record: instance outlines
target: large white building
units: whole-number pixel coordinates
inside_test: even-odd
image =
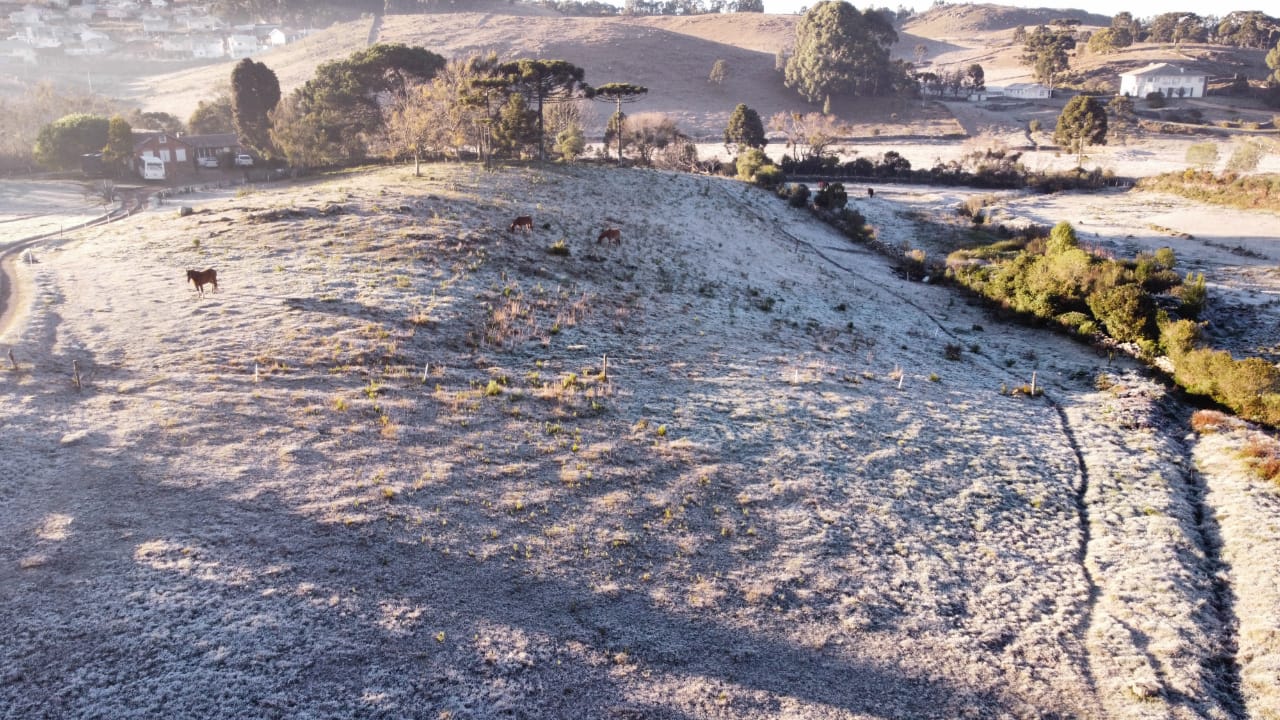
[[[1207,75],[1166,63],[1155,63],[1134,71],[1121,74],[1120,94],[1140,98],[1157,91],[1168,98],[1189,97],[1204,97],[1207,84]]]

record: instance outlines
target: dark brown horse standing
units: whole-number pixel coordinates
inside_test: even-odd
[[[509,228],[509,232],[513,232],[520,229],[526,232],[531,232],[533,229],[533,221],[531,216],[519,216],[514,219]]]
[[[195,284],[198,292],[201,296],[204,294],[203,287],[207,284],[212,284],[214,292],[218,289],[216,269],[210,268],[202,271],[190,270],[189,268],[186,272],[187,279]]]

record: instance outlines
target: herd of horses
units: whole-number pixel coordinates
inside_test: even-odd
[[[531,216],[523,215],[514,218],[509,227],[508,232],[513,233],[518,230],[523,232],[528,233],[533,231],[533,220]],[[607,227],[597,236],[597,243],[607,240],[615,244],[620,244],[621,238],[621,233],[619,229],[614,227]]]
[[[203,297],[205,285],[212,284],[214,292],[218,289],[216,269],[211,268],[201,271],[188,269],[186,272],[187,280],[194,283],[199,295]],[[514,218],[508,229],[509,234],[518,230],[525,233],[531,233],[534,228],[532,216],[521,215]],[[621,245],[621,230],[615,227],[606,227],[599,233],[596,242],[600,243],[606,240],[616,245]],[[868,197],[873,198],[875,193],[873,188],[867,188]]]
[[[201,271],[190,269],[186,270],[186,276],[188,281],[194,284],[199,296],[204,296],[204,285],[212,285],[213,290],[217,292],[218,286],[216,269],[209,268]],[[533,220],[531,216],[523,215],[515,217],[510,225],[508,231],[513,233],[519,230],[526,233],[533,232]],[[614,227],[607,227],[597,236],[597,243],[603,242],[607,240],[614,244],[621,244],[621,233],[619,229]]]

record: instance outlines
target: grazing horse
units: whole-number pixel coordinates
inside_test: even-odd
[[[613,244],[620,244],[621,235],[619,228],[605,228],[599,235],[596,242],[599,243],[606,239],[610,240]]]
[[[867,196],[870,198],[874,198],[875,194],[875,192],[873,188],[868,187],[867,190]]]
[[[204,294],[203,288],[205,284],[212,284],[214,291],[218,289],[216,269],[210,268],[202,271],[190,270],[186,270],[187,279],[195,284],[198,292],[201,296]]]
[[[533,229],[533,221],[531,216],[519,216],[514,219],[509,228],[509,232],[513,232],[519,229],[521,229],[526,232],[531,232]]]

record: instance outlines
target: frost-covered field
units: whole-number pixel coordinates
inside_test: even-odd
[[[0,374],[0,615],[10,638],[0,648],[0,704],[11,717],[1061,717],[1238,717],[1244,714],[1236,649],[1250,603],[1234,569],[1249,560],[1224,540],[1193,459],[1187,411],[1136,370],[1079,344],[996,322],[947,288],[903,281],[884,260],[762,192],[731,181],[654,172],[554,168],[491,173],[453,165],[342,176],[202,203],[190,217],[157,211],[40,246],[38,265],[19,268],[28,309],[0,338],[21,364]],[[887,242],[919,232],[909,207],[885,196],[856,201]],[[185,267],[216,267],[221,289],[200,299],[183,281]],[[513,216],[529,214],[536,224],[531,234],[507,232]],[[622,229],[620,246],[594,242],[606,224]],[[1035,380],[1042,397],[1015,392]]]

